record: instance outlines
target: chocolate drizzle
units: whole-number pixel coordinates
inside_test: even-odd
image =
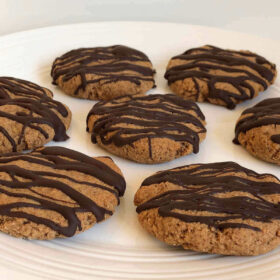
[[[30,82],[10,77],[0,77],[0,117],[8,119],[16,122],[22,124],[22,128],[17,141],[14,139],[3,126],[0,126],[0,133],[2,133],[10,143],[13,152],[17,151],[17,146],[20,145],[24,137],[26,128],[28,127],[38,131],[47,139],[50,138],[48,134],[42,127],[43,123],[53,128],[55,132],[54,141],[64,141],[69,138],[66,134],[66,129],[64,124],[58,116],[59,113],[64,118],[68,117],[68,112],[63,104],[51,98],[52,94],[50,91]],[[15,113],[11,113],[1,110],[2,105],[4,109],[8,106],[14,106],[18,107],[18,110],[23,110],[23,112],[19,111]]]
[[[254,106],[245,110],[240,116],[245,116],[237,122],[235,130],[235,137],[233,141],[236,144],[240,144],[238,139],[239,133],[245,133],[249,130],[259,127],[269,125],[274,125],[272,126],[280,125],[280,98],[269,98],[271,99],[266,99],[260,102]],[[276,134],[271,136],[271,140],[276,143],[280,145],[280,135]]]
[[[87,123],[92,115],[99,117],[92,127],[87,127],[87,131],[92,132],[92,139],[93,143],[97,142],[97,137],[100,137],[101,142],[105,145],[113,143],[119,147],[126,145],[132,145],[136,141],[143,138],[148,140],[150,158],[152,158],[152,148],[151,139],[156,138],[168,138],[180,142],[189,142],[193,147],[193,152],[196,153],[199,151],[199,141],[200,143],[199,133],[205,133],[206,131],[203,122],[205,118],[203,114],[195,103],[190,101],[184,100],[175,95],[169,94],[164,95],[158,94],[136,97],[128,96],[120,98],[107,102],[99,102],[93,106],[87,117]],[[122,127],[122,124],[128,124],[128,126]],[[190,128],[191,125],[196,127],[196,129]]]
[[[82,48],[73,50],[59,57],[54,61],[51,72],[51,76],[53,77],[53,84],[57,84],[58,78],[62,76],[64,82],[68,81],[74,77],[79,76],[81,77],[81,84],[76,89],[74,94],[77,95],[80,90],[85,90],[87,85],[97,83],[107,84],[109,83],[121,81],[128,81],[137,85],[141,85],[141,81],[151,81],[155,87],[153,76],[155,72],[151,67],[140,65],[143,62],[150,62],[147,56],[143,53],[137,50],[121,45],[115,45],[110,47]],[[95,79],[89,79],[86,75],[96,75]]]
[[[274,175],[264,174],[260,175],[233,162],[219,162],[221,163],[199,164],[195,164],[165,171],[159,172],[144,180],[141,187],[146,186],[163,183],[169,183],[177,185],[181,189],[167,191],[139,205],[136,211],[139,213],[146,210],[157,208],[160,216],[165,217],[173,217],[188,223],[201,223],[218,229],[233,228],[245,228],[257,231],[261,230],[256,226],[252,226],[247,220],[252,220],[258,222],[269,223],[276,219],[280,220],[280,204],[270,202],[265,195],[280,195],[280,182],[271,182],[271,178],[275,179]],[[205,215],[203,211],[207,211],[210,214]],[[187,213],[183,211],[192,211],[192,214]],[[270,181],[263,181],[266,177]],[[249,176],[244,178],[241,174]],[[234,192],[241,192],[239,195]]]
[[[172,60],[179,60],[186,61],[186,63],[171,67],[166,71],[165,76],[169,85],[177,81],[189,78],[193,81],[195,88],[195,96],[199,97],[200,91],[205,90],[200,87],[198,81],[207,83],[208,93],[205,100],[214,99],[218,99],[223,101],[229,109],[235,108],[236,104],[245,100],[253,98],[257,94],[256,89],[252,86],[252,82],[260,85],[263,91],[273,82],[276,75],[276,69],[275,65],[271,63],[264,58],[251,52],[226,50],[208,45],[203,47],[190,49],[182,54],[172,58]],[[222,87],[218,86],[221,82],[229,85]]]
[[[76,232],[82,230],[80,221],[77,215],[80,212],[91,212],[96,218],[97,222],[102,221],[106,215],[112,215],[111,211],[99,205],[84,194],[76,189],[73,183],[84,185],[84,188],[95,188],[110,192],[116,196],[117,200],[124,194],[125,188],[125,182],[122,176],[101,161],[72,150],[60,147],[47,147],[28,154],[14,153],[3,155],[0,159],[0,173],[10,175],[10,180],[3,176],[0,177],[0,193],[10,197],[22,199],[22,202],[0,204],[0,215],[17,218],[24,218],[37,224],[42,224],[50,228],[55,231],[60,235],[67,237],[73,236]],[[67,221],[67,226],[60,225],[50,218],[45,218],[24,212],[21,208],[51,210],[63,216]],[[75,202],[68,202],[51,197],[39,191],[44,188],[49,188],[58,190]],[[86,180],[84,181],[77,179],[77,173],[91,176],[102,182],[100,183],[91,183]],[[29,170],[23,168],[21,162],[27,162],[40,167],[36,170],[33,165]],[[61,174],[60,171],[68,171],[68,173]],[[32,201],[26,203],[26,198]],[[45,172],[44,168],[49,168]],[[72,175],[71,172],[77,172]]]

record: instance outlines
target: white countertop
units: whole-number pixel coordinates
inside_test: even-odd
[[[254,0],[161,0],[47,0],[0,0],[0,35],[8,34],[14,32],[53,25],[83,22],[106,21],[158,21],[184,23],[210,26],[252,34],[273,39],[280,40],[280,0],[268,0],[264,1]]]

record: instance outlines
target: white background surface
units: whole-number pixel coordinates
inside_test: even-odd
[[[13,32],[59,24],[64,24],[81,22],[110,21],[160,21],[204,25],[249,33],[260,36],[280,40],[280,0],[168,0],[0,0],[0,35],[7,34]]]

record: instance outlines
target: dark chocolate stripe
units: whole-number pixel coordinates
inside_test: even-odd
[[[265,182],[259,180],[273,175],[265,174],[260,175],[233,162],[219,162],[221,163],[201,164],[195,164],[165,171],[159,172],[149,177],[143,182],[141,187],[166,182],[174,184],[184,188],[179,190],[172,190],[161,194],[138,206],[136,211],[139,213],[146,210],[157,208],[160,216],[167,217],[173,217],[189,223],[202,223],[212,227],[221,229],[228,228],[246,228],[259,231],[258,227],[252,226],[245,222],[235,221],[236,219],[249,220],[253,220],[259,222],[269,223],[276,219],[280,219],[280,205],[269,201],[263,196],[268,195],[280,194],[280,182]],[[233,192],[249,193],[250,197],[242,194],[229,197],[217,197],[218,194],[226,194]],[[241,177],[237,172],[241,172],[247,175],[255,178],[255,180]],[[179,211],[191,211],[198,214],[186,214]],[[203,215],[202,211],[207,211],[210,215]]]
[[[123,177],[113,170],[107,165],[103,163],[96,159],[87,156],[79,152],[65,148],[61,147],[46,147],[39,152],[47,159],[55,163],[57,168],[68,170],[74,170],[85,173],[97,178],[106,184],[113,186],[118,190],[120,196],[124,195],[125,188],[126,186]],[[68,161],[61,158],[63,155],[73,160],[77,161],[75,166],[72,161]],[[61,157],[56,157],[60,155]]]
[[[233,141],[236,144],[240,144],[238,139],[239,133],[245,133],[251,129],[263,126],[270,125],[280,125],[280,98],[269,98],[271,99],[266,99],[260,102],[253,107],[249,108],[242,112],[241,116],[246,116],[238,121],[236,125],[235,132],[235,137]],[[276,134],[271,136],[271,140],[276,143],[280,144],[280,135]]]
[[[152,155],[152,146],[150,142],[152,138],[168,138],[180,142],[186,141],[192,145],[194,153],[199,152],[199,141],[200,143],[199,133],[206,133],[206,130],[202,122],[205,118],[197,105],[193,102],[184,100],[175,95],[170,94],[164,95],[157,94],[153,95],[136,97],[125,97],[126,101],[122,98],[117,99],[109,102],[99,102],[94,105],[87,118],[87,123],[92,114],[99,117],[95,123],[92,132],[92,140],[95,144],[98,135],[105,146],[112,143],[119,147],[126,145],[131,145],[136,141],[147,137],[150,150],[150,158]],[[121,123],[131,124],[139,127],[127,128],[121,127]],[[198,132],[186,126],[187,124],[191,124],[198,128]],[[109,132],[113,134],[108,138]],[[191,111],[197,116],[190,114]]]
[[[84,90],[88,84],[92,84],[102,82],[103,84],[120,81],[128,81],[140,85],[142,81],[150,81],[154,83],[153,75],[155,71],[149,67],[135,64],[135,62],[149,62],[148,57],[143,53],[137,50],[120,45],[114,45],[116,46],[92,48],[82,48],[71,51],[59,57],[54,61],[51,72],[51,76],[53,77],[53,84],[57,84],[57,79],[61,76],[63,76],[63,81],[67,81],[76,76],[81,76],[81,83],[74,92],[78,94],[79,90]],[[91,80],[86,78],[86,74],[93,74],[101,77]],[[135,76],[130,72],[129,74],[125,74],[124,71],[131,71],[135,73]],[[102,64],[90,65],[93,63],[99,63],[102,62]]]
[[[221,99],[229,109],[233,109],[236,105],[232,98],[238,101],[243,101],[254,97],[255,91],[250,82],[250,80],[260,85],[264,91],[273,80],[275,75],[275,65],[271,63],[264,58],[256,54],[221,49],[213,46],[208,46],[200,48],[193,48],[180,55],[173,57],[172,59],[186,60],[185,64],[174,66],[168,69],[165,74],[165,78],[168,80],[168,84],[187,78],[191,78],[194,82],[197,96],[200,91],[199,83],[195,79],[207,82],[209,93],[208,98]],[[234,89],[233,91],[221,89],[215,85],[219,83],[226,83],[231,84]],[[218,74],[212,74],[210,70],[220,70],[229,73],[241,73],[238,75],[233,76]],[[243,66],[252,70],[243,69],[238,69]],[[254,61],[251,60],[253,57]]]
[[[66,134],[66,127],[57,115],[58,112],[63,117],[68,117],[68,112],[64,105],[48,96],[43,88],[30,82],[10,77],[0,77],[0,116],[16,122],[22,124],[22,128],[17,141],[15,141],[4,127],[0,126],[0,131],[10,143],[14,152],[17,150],[17,146],[21,143],[25,133],[25,129],[28,127],[38,131],[47,139],[49,137],[48,133],[39,125],[45,124],[53,128],[55,133],[54,140],[57,141],[64,141],[69,138]],[[6,105],[13,105],[28,111],[28,113],[18,112],[16,114],[8,113],[1,111],[1,107]],[[38,116],[34,116],[35,113]]]
[[[77,212],[92,212],[98,222],[104,219],[105,215],[111,215],[112,212],[100,206],[72,186],[71,182],[89,186],[111,192],[119,199],[119,195],[123,195],[125,188],[125,182],[122,176],[117,173],[107,165],[97,160],[75,151],[60,147],[47,147],[28,154],[17,153],[4,155],[0,157],[0,172],[5,173],[10,175],[11,180],[5,180],[0,177],[0,192],[9,196],[17,198],[29,199],[33,202],[20,202],[4,204],[0,206],[0,215],[11,217],[24,218],[38,224],[43,224],[54,230],[59,234],[69,237],[74,235],[77,230],[81,230],[81,223],[77,216]],[[61,226],[50,219],[43,218],[34,214],[29,214],[20,210],[24,207],[45,210],[52,210],[62,215],[67,221],[68,226]],[[78,181],[70,175],[58,174],[56,170],[75,171],[84,174],[89,175],[102,181],[106,185],[88,183],[83,181]],[[58,190],[73,200],[75,203],[65,202],[40,193],[39,188],[49,188]],[[53,171],[34,171],[25,169],[18,165],[15,161],[26,161],[44,167],[51,167]],[[23,193],[27,189],[31,190],[29,194]],[[16,177],[25,179],[17,181]],[[61,177],[64,181],[56,180]],[[33,190],[34,186],[37,190]]]
[[[15,140],[11,137],[5,128],[0,126],[0,133],[2,133],[7,139],[10,143],[12,147],[12,151],[15,152],[16,152],[17,148],[16,149],[16,144]]]
[[[11,94],[15,95],[17,98],[24,97],[28,97],[33,98],[40,99],[45,96],[47,96],[46,92],[44,88],[40,86],[25,80],[9,77],[0,77],[0,98],[3,99],[10,97],[11,99]]]

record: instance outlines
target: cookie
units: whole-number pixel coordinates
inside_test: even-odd
[[[111,159],[107,157],[92,158],[76,151],[60,147],[45,147],[27,154],[17,153],[6,154],[0,157],[0,231],[16,237],[31,239],[47,240],[59,237],[66,238],[84,231],[92,227],[95,223],[100,222],[110,217],[119,203],[119,196],[123,196],[125,189],[125,182],[121,172]]]
[[[13,152],[37,148],[52,140],[57,141],[64,141],[69,138],[66,134],[66,130],[69,128],[71,120],[71,113],[67,106],[57,101],[53,100],[51,91],[28,81],[23,80],[10,77],[0,77],[0,153],[4,153]]]
[[[87,129],[92,135],[92,142],[97,143],[103,148],[119,156],[141,163],[158,163],[172,160],[179,157],[192,153],[198,153],[200,142],[204,139],[206,134],[205,123],[205,117],[199,108],[194,102],[185,100],[175,95],[169,94],[165,95],[157,94],[146,96],[129,96],[123,97],[109,101],[102,101],[94,105],[87,118]]]
[[[52,67],[51,74],[53,80],[53,84],[58,85],[66,94],[80,98],[96,100],[109,100],[116,97],[127,95],[142,94],[155,86],[155,82],[153,76],[155,72],[149,59],[145,54],[137,50],[121,45],[114,45],[116,46],[89,48],[82,48],[70,51],[55,60]]]
[[[280,98],[269,98],[271,99],[266,99],[260,102],[254,106],[243,111],[241,115],[236,124],[235,133],[234,143],[242,145],[246,150],[254,156],[268,162],[271,162],[276,164],[280,164]]]
[[[147,178],[135,195],[134,201],[137,206],[138,219],[141,225],[150,233],[160,240],[175,246],[181,246],[185,249],[203,252],[228,255],[257,255],[265,253],[277,247],[280,243],[280,182],[275,176],[268,174],[259,174],[243,167],[233,162],[221,162],[205,164],[193,164],[159,172]]]
[[[274,82],[276,75],[276,66],[262,57],[249,51],[238,51],[223,49],[208,45],[188,50],[182,54],[172,58],[168,64],[165,76],[171,89],[178,95],[190,100],[201,102],[208,102],[213,104],[225,106],[229,109],[233,109],[237,104],[249,99],[256,97],[258,93],[263,91]]]

